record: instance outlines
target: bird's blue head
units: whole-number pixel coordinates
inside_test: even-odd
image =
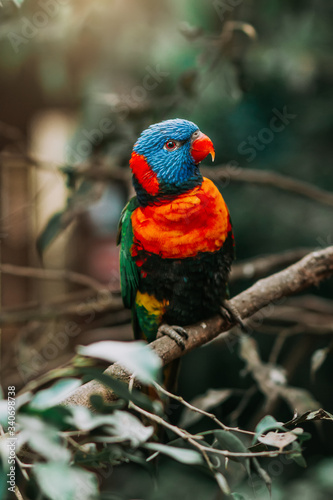
[[[215,154],[212,142],[207,136],[203,134],[193,122],[177,118],[177,119],[168,120],[152,125],[142,133],[134,146],[130,164],[133,174],[133,181],[139,202],[144,205],[171,198],[191,189],[203,181],[197,165],[210,153],[214,160]]]

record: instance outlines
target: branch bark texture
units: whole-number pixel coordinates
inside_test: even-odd
[[[333,275],[333,245],[324,249],[310,253],[296,263],[277,273],[258,281],[252,286],[232,299],[231,303],[239,312],[243,319],[248,318],[270,304],[273,308],[275,303],[280,303],[281,299],[301,291],[313,285],[317,285],[323,280]],[[198,324],[186,327],[189,337],[184,351],[174,341],[167,337],[163,337],[152,342],[150,346],[161,359],[164,365],[182,356],[188,352],[205,344],[225,332],[221,337],[226,341],[232,341],[233,335],[229,331],[233,324],[220,317],[216,316]],[[93,394],[99,393],[108,401],[116,399],[116,395],[111,391],[96,381],[92,381],[79,388],[62,403],[66,405],[79,405],[90,407],[89,397]],[[106,373],[127,383],[129,382],[130,374],[117,364],[113,364],[107,368]]]

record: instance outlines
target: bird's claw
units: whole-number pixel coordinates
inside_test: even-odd
[[[250,333],[249,329],[245,324],[242,319],[238,311],[235,307],[231,305],[229,301],[225,300],[221,303],[220,312],[221,316],[229,322],[238,324],[243,332],[248,334]]]
[[[165,335],[174,340],[181,349],[184,350],[185,346],[184,339],[186,340],[188,339],[188,335],[185,329],[179,326],[175,325],[171,326],[166,324],[162,324],[159,328],[157,334],[157,338],[161,337]]]

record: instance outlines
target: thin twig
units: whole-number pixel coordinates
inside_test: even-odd
[[[75,272],[67,270],[62,270],[44,269],[29,267],[18,266],[10,264],[0,264],[0,273],[16,276],[32,278],[42,280],[47,280],[66,281],[88,287],[98,292],[106,289],[106,286],[102,283],[88,276]]]
[[[129,408],[132,408],[148,418],[161,425],[167,428],[175,433],[180,437],[188,442],[194,447],[197,448],[203,457],[208,467],[215,477],[217,473],[207,453],[200,444],[196,441],[196,437],[192,435],[185,430],[179,428],[167,422],[162,418],[149,412],[142,409],[130,401],[129,404]],[[129,390],[132,391],[134,383],[134,378],[132,375],[129,384]],[[224,480],[225,486],[229,489],[228,483],[222,474],[221,475]],[[218,481],[219,487],[220,485]]]
[[[17,455],[15,458],[21,470],[21,472],[24,478],[28,481],[29,481],[29,476],[26,470],[24,469],[28,468],[32,468],[35,466],[32,464],[26,464],[21,461]]]
[[[230,420],[233,422],[237,422],[238,419],[246,407],[253,395],[257,392],[257,388],[256,384],[253,384],[252,386],[248,388],[235,409],[234,409],[230,415]]]
[[[276,338],[269,356],[269,358],[268,362],[273,365],[277,363],[279,355],[284,344],[289,335],[293,335],[301,333],[304,331],[301,325],[294,325],[293,327],[282,329],[279,334]]]
[[[34,464],[30,464],[24,463],[16,456],[16,459],[20,466],[21,467],[24,469],[27,468],[33,468],[34,466]]]
[[[251,458],[261,456],[270,457],[275,456],[281,453],[281,452],[277,450],[261,452],[232,452],[228,450],[221,450],[203,445],[197,441],[198,436],[193,435],[186,431],[166,421],[161,417],[139,407],[131,401],[128,406],[133,409],[147,418],[152,421],[170,430],[183,439],[188,442],[196,448],[202,453],[203,451],[206,452],[219,454],[225,457]],[[288,451],[285,451],[283,453],[287,455]],[[295,451],[290,450],[291,454]]]
[[[86,451],[84,447],[75,441],[72,437],[67,434],[65,437],[68,443],[69,443],[75,448],[79,450],[84,453],[86,453]],[[81,434],[81,432],[77,432],[77,435]],[[64,434],[63,432],[62,434]]]
[[[290,250],[280,253],[257,257],[243,261],[237,262],[233,265],[231,272],[229,281],[232,282],[242,279],[251,279],[264,277],[274,270],[279,267],[284,267],[290,265],[299,260],[315,249],[308,248],[299,248]]]
[[[76,303],[81,303],[85,301],[90,300],[96,297],[96,293],[89,289],[83,289],[73,292],[67,293],[55,296],[51,298],[46,302],[41,302],[40,300],[36,300],[18,304],[14,306],[3,307],[1,310],[1,313],[8,314],[13,314],[15,313],[19,315],[23,311],[34,309],[40,310],[39,308],[47,306],[51,306],[56,307],[60,305],[68,304],[78,302]],[[0,319],[1,321],[1,314]]]
[[[333,207],[333,196],[330,192],[298,179],[294,179],[289,177],[272,171],[237,167],[233,165],[222,165],[214,168],[201,168],[202,173],[213,180],[219,181],[232,181],[263,185],[276,188],[311,199],[322,204]],[[108,165],[100,161],[97,170],[93,164],[84,163],[73,170],[73,175],[99,181],[121,181],[127,184],[130,179],[130,171],[122,168]],[[7,161],[14,160],[23,160],[29,165],[59,173],[60,165],[51,166],[50,164],[37,159],[26,154],[2,152],[0,156]]]
[[[320,311],[316,312],[301,307],[297,307],[290,305],[284,305],[282,306],[276,306],[267,316],[260,315],[260,313],[253,315],[249,321],[248,324],[253,326],[256,330],[262,329],[268,333],[278,334],[281,329],[281,323],[279,327],[274,327],[274,329],[269,329],[269,323],[283,322],[286,326],[287,329],[291,322],[295,324],[291,326],[299,325],[302,328],[298,329],[290,330],[289,335],[294,335],[302,333],[310,333],[318,335],[333,334],[333,314],[328,314]]]
[[[15,494],[18,500],[24,500],[24,499],[17,485],[15,487]]]
[[[100,291],[98,295],[92,298],[86,300],[79,303],[69,304],[63,303],[56,306],[49,304],[42,305],[36,308],[9,311],[9,310],[0,312],[0,326],[8,324],[22,323],[33,320],[46,321],[55,318],[74,316],[82,317],[86,315],[92,316],[107,311],[118,311],[123,309],[123,304],[121,298],[104,289]]]
[[[224,424],[212,413],[207,412],[194,406],[185,400],[180,396],[174,394],[168,391],[154,381],[154,386],[161,392],[170,398],[174,399],[178,401],[186,407],[193,411],[209,418],[213,421],[224,430],[228,431],[232,431],[247,434],[253,436],[256,434],[253,432],[240,429],[237,427],[229,427]]]

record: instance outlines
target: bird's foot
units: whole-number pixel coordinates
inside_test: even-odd
[[[243,332],[248,334],[249,332],[250,334],[249,329],[244,323],[238,311],[229,301],[225,300],[221,303],[220,312],[221,316],[227,320],[229,322],[238,324]]]
[[[185,329],[179,326],[174,325],[172,326],[166,324],[162,324],[158,329],[157,335],[157,339],[165,335],[169,337],[175,341],[179,347],[184,351],[185,347],[184,339],[186,340],[188,339],[188,335]]]

